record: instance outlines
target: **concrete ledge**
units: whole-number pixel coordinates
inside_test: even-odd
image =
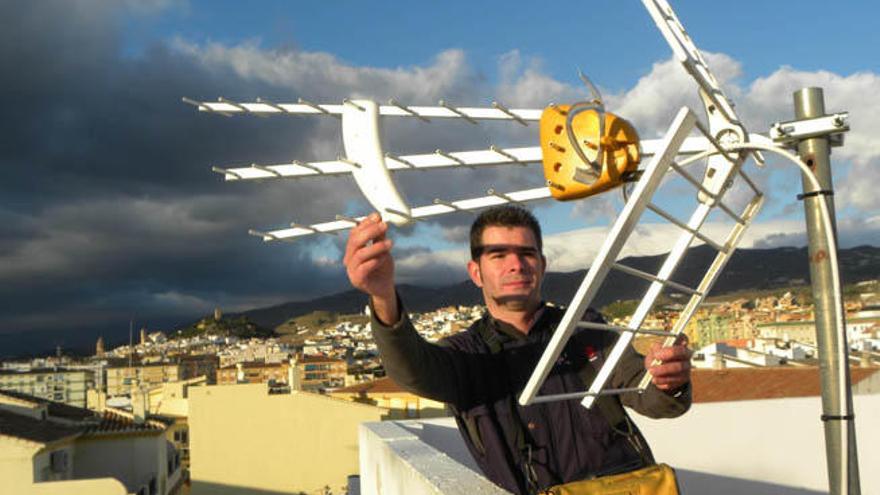
[[[821,404],[819,397],[801,398],[697,404],[683,417],[671,420],[654,420],[634,415],[659,461],[668,463],[677,469],[683,495],[815,495],[828,492],[823,428],[819,419]],[[406,494],[507,494],[482,476],[466,448],[452,417],[427,420],[397,421],[361,424],[360,429],[360,461],[361,493],[365,495]],[[880,395],[871,394],[854,396],[862,493],[880,493],[880,471],[873,469],[880,461]]]
[[[418,421],[388,421],[377,423],[365,423],[360,426],[359,435],[361,495],[410,494],[414,495],[423,494],[469,495],[473,494],[498,495],[507,493],[473,470],[426,443],[410,430],[418,427]],[[405,429],[400,423],[405,424],[409,427]]]

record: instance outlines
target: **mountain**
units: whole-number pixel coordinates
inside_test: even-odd
[[[763,290],[809,284],[809,270],[807,248],[784,247],[769,249],[738,249],[730,260],[713,288],[711,295],[716,296],[744,290]],[[272,328],[292,318],[318,310],[349,314],[361,312],[367,303],[367,296],[353,289],[308,301],[291,302],[241,313],[260,326]],[[416,313],[451,305],[474,305],[482,302],[481,293],[469,280],[452,285],[435,288],[400,284],[398,291],[408,310]],[[839,250],[839,257],[842,282],[849,284],[861,281],[880,278],[880,248],[871,245]],[[599,308],[613,301],[640,298],[648,286],[646,281],[612,270],[592,305]],[[701,245],[690,249],[676,271],[673,280],[686,286],[696,287],[706,269],[714,259],[716,252],[712,247]],[[586,269],[567,273],[548,273],[544,282],[544,296],[547,300],[565,304],[570,300],[586,274]],[[620,263],[650,273],[657,273],[665,255],[624,258]]]

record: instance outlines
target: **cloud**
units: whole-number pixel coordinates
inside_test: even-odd
[[[0,60],[7,69],[1,72],[0,164],[5,169],[0,194],[0,332],[50,330],[78,332],[98,328],[125,328],[133,313],[158,325],[174,326],[218,305],[226,311],[313,297],[348,288],[338,259],[344,238],[307,239],[294,245],[261,242],[245,234],[249,228],[266,229],[329,219],[341,209],[358,214],[369,210],[352,181],[346,178],[225,184],[209,167],[333,158],[342,151],[336,119],[225,117],[200,113],[180,102],[180,97],[294,100],[299,96],[315,101],[337,102],[346,97],[395,98],[406,104],[432,104],[443,97],[456,105],[486,105],[496,99],[509,107],[540,107],[551,101],[566,102],[584,98],[583,88],[551,78],[538,60],[513,51],[498,56],[497,82],[471,63],[463,50],[444,50],[420,64],[391,68],[356,66],[328,53],[264,46],[257,40],[234,44],[177,39],[149,42],[134,55],[125,51],[125,19],[189,9],[187,2],[160,0],[146,2],[68,1],[0,2],[0,16],[7,22],[0,34]],[[863,97],[880,91],[875,73],[840,75],[783,68],[763,78],[743,84],[739,62],[723,54],[707,54],[709,62],[752,129],[760,131],[791,112],[788,93],[804,85],[825,85],[829,110],[850,109],[853,129],[833,157],[848,164],[835,169],[842,238],[877,243],[877,222],[848,220],[873,215],[879,205],[870,185],[878,181],[878,101]],[[504,146],[537,144],[535,126],[436,121],[426,124],[410,119],[388,120],[386,150],[401,154],[486,148],[490,143]],[[677,108],[685,103],[699,109],[695,87],[674,60],[659,61],[631,88],[605,92],[608,108],[634,121],[644,138],[661,134]],[[412,205],[428,204],[433,198],[456,199],[483,195],[490,186],[505,191],[539,186],[544,182],[537,165],[525,167],[396,174],[395,179]],[[414,283],[447,283],[465,279],[466,250],[435,250],[419,229],[396,233],[407,238],[406,249],[397,249],[399,280]],[[757,179],[779,202],[768,222],[755,226],[751,245],[777,245],[797,241],[800,222],[784,224],[785,208],[797,210],[790,187],[798,173],[773,166]],[[547,247],[553,270],[576,269],[591,259],[602,240],[602,228],[548,236]],[[607,224],[620,207],[619,200],[608,195],[577,203],[568,213],[572,221]],[[429,229],[448,243],[465,245],[471,216],[442,217]],[[649,254],[673,232],[665,227],[640,227],[636,254]]]
[[[608,234],[608,227],[592,227],[544,236],[544,252],[548,262],[548,270],[556,272],[570,272],[588,268],[596,257]],[[469,256],[466,248],[421,252],[397,258],[398,275],[409,281],[421,280],[423,284],[436,285],[448,284],[466,279],[465,265]],[[806,235],[803,222],[797,220],[781,221],[777,220],[755,223],[748,229],[738,248],[770,248],[806,245]],[[635,230],[621,252],[619,258],[631,256],[652,256],[667,253],[683,231],[667,223],[645,223]],[[866,244],[876,244],[880,236],[880,219],[875,217],[866,221],[844,221],[837,224],[843,248]],[[717,242],[723,242],[731,228],[731,224],[724,222],[712,222],[706,224],[701,232]],[[701,240],[691,245],[700,245]]]

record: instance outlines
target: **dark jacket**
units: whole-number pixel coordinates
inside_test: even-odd
[[[474,458],[489,479],[511,492],[524,494],[530,492],[522,466],[528,453],[522,450],[523,442],[516,437],[527,434],[533,468],[540,488],[599,475],[641,467],[641,457],[624,435],[615,431],[599,407],[583,408],[578,400],[557,401],[521,407],[516,402],[563,314],[561,309],[548,304],[527,335],[486,314],[466,331],[448,337],[438,345],[429,343],[419,336],[401,306],[402,319],[390,328],[373,318],[372,331],[388,375],[405,389],[421,396],[447,403],[452,410],[463,438]],[[586,365],[597,371],[616,340],[616,334],[593,330],[577,330],[538,394],[543,395],[584,391],[589,384],[584,382]],[[675,398],[651,386],[643,395],[633,393],[611,397],[649,417],[673,417],[683,414],[690,406],[689,386]],[[631,348],[624,354],[606,388],[636,387],[644,371],[644,357]],[[500,340],[501,351],[493,354],[486,340],[486,336]]]

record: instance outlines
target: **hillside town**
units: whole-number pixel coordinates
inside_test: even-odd
[[[220,309],[190,327],[176,331],[141,329],[133,343],[107,350],[102,339],[97,340],[93,356],[73,358],[61,350],[55,355],[3,362],[0,368],[0,439],[20,437],[52,451],[39,470],[42,481],[72,479],[70,458],[86,459],[93,454],[95,469],[79,471],[75,476],[91,479],[99,488],[107,476],[121,481],[127,494],[208,493],[216,480],[227,480],[230,466],[208,453],[236,442],[237,451],[254,454],[268,447],[256,440],[263,435],[305,435],[302,431],[277,426],[291,420],[292,411],[310,411],[307,416],[318,422],[323,414],[339,414],[353,421],[446,416],[443,404],[409,394],[385,377],[367,318],[363,315],[337,316],[333,322],[310,326],[291,320],[283,334],[260,335],[248,321],[237,319],[247,329],[232,328]],[[766,370],[782,381],[790,381],[792,390],[803,390],[805,373],[814,373],[818,364],[813,308],[792,291],[753,297],[729,297],[704,303],[684,329],[695,352],[695,400],[736,400],[738,392],[718,385],[716,373],[739,369]],[[846,301],[848,342],[855,390],[875,394],[880,390],[880,315],[878,280],[856,284]],[[420,335],[433,342],[465,329],[484,314],[482,306],[455,306],[409,315]],[[120,477],[104,459],[116,448],[134,448],[136,444],[150,461]],[[305,478],[327,480],[304,493],[342,493],[340,473],[358,471],[350,459],[336,464],[337,472],[312,473]],[[684,305],[674,301],[657,307],[644,322],[643,329],[671,330]],[[250,414],[274,423],[269,431],[251,422],[245,439],[219,433]],[[110,448],[94,449],[96,439],[103,439],[106,431],[118,436]],[[626,326],[630,316],[609,309],[609,323]],[[634,345],[639,349],[657,337],[639,337]],[[701,392],[700,382],[714,384]],[[114,493],[102,487],[94,493]]]

